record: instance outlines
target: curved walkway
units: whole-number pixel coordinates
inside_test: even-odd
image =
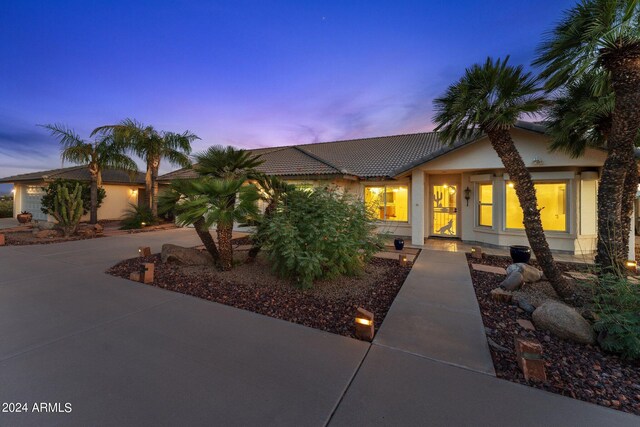
[[[478,340],[474,309],[461,279],[468,270],[457,259],[424,250],[375,341],[371,344],[106,275],[102,272],[117,261],[136,255],[138,245],[150,246],[156,252],[164,242],[193,246],[199,244],[193,230],[180,229],[38,246],[0,248],[0,402],[28,403],[28,413],[0,413],[0,425],[77,425],[152,426],[175,425],[408,425],[592,425],[612,426],[639,425],[636,417],[494,378]],[[33,412],[33,404],[50,403],[45,412]],[[66,403],[71,403],[71,413],[63,413]]]

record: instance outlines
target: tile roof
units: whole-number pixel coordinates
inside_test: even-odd
[[[16,175],[3,178],[0,178],[0,183],[8,183],[28,181],[49,181],[57,179],[69,179],[85,181],[90,181],[90,175],[86,166],[74,166],[71,167],[49,170]],[[105,184],[114,183],[119,183],[128,184],[133,183],[140,184],[144,184],[145,180],[145,174],[140,172],[137,173],[132,180],[128,173],[118,170],[107,169],[102,172],[102,179]]]
[[[323,175],[349,175],[361,178],[384,178],[393,177],[410,169],[479,139],[475,138],[450,144],[442,142],[437,132],[418,133],[346,140],[250,150],[255,154],[259,154],[264,162],[258,169],[266,174],[282,176]],[[196,173],[189,169],[182,169],[161,176],[159,180],[185,179],[197,177]],[[515,127],[530,131],[544,133],[545,129],[543,125],[536,123],[518,122]]]

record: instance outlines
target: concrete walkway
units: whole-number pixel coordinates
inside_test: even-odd
[[[486,364],[485,355],[465,350],[465,335],[474,342],[469,348],[482,350],[473,321],[474,309],[462,283],[463,274],[454,257],[440,279],[434,280],[434,272],[443,262],[438,253],[424,250],[374,343],[370,344],[102,274],[105,269],[119,260],[137,255],[137,246],[147,245],[157,252],[163,242],[192,246],[199,243],[193,230],[181,229],[37,246],[0,248],[0,402],[28,403],[29,413],[0,413],[0,425],[112,425],[116,426],[209,425],[408,425],[638,425],[640,418],[496,379]],[[33,403],[44,403],[71,404],[71,413],[33,413]],[[438,322],[437,312],[449,311],[449,322]],[[413,328],[413,333],[400,336],[402,325]],[[432,322],[429,328],[416,323]]]

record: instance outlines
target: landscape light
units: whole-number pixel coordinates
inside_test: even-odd
[[[407,255],[405,254],[400,254],[399,257],[399,261],[400,265],[404,267],[407,266]]]
[[[481,247],[477,246],[475,246],[471,248],[471,250],[472,258],[477,259],[482,259],[482,251]]]
[[[363,340],[372,341],[374,336],[374,314],[364,309],[359,307],[356,311],[355,322],[355,333],[356,337]]]
[[[138,251],[140,257],[146,257],[151,255],[151,252],[150,247],[146,247],[146,246],[144,247],[139,247]]]
[[[626,268],[630,271],[634,273],[637,273],[637,261],[633,260],[627,260],[626,263]]]

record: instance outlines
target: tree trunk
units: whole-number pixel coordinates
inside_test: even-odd
[[[91,175],[90,192],[90,219],[89,224],[97,224],[97,215],[98,207],[97,209],[98,193],[98,188],[97,175],[92,173]]]
[[[625,176],[621,208],[621,224],[622,242],[621,257],[627,259],[629,252],[629,239],[631,228],[631,224],[634,219],[633,217],[635,197],[638,187],[638,172],[635,160],[630,166]]]
[[[147,167],[145,177],[145,184],[146,206],[151,209],[152,205],[152,197],[153,199],[152,190],[152,171],[150,161],[147,162]]]
[[[608,137],[608,156],[604,165],[598,191],[598,238],[596,262],[602,271],[621,275],[624,271],[624,262],[627,256],[623,236],[625,228],[622,220],[627,214],[628,205],[624,207],[625,177],[635,163],[635,143],[640,127],[640,59],[640,45],[634,49],[626,49],[623,53],[604,52],[602,57],[604,66],[611,74],[611,81],[615,96],[615,105],[612,117],[611,131]]]
[[[232,269],[233,265],[233,250],[231,241],[232,239],[232,227],[228,227],[222,226],[218,224],[217,229],[218,243],[220,254],[220,261],[221,267],[223,271],[228,271]]]
[[[153,166],[152,171],[152,195],[151,202],[152,200],[151,209],[155,219],[158,215],[158,184],[157,180],[158,176],[158,168]]]
[[[207,250],[212,257],[216,265],[220,267],[220,254],[213,238],[208,227],[207,227],[205,223],[204,218],[200,218],[194,223],[194,227],[200,239]]]
[[[499,129],[487,131],[492,146],[499,156],[514,185],[519,202],[523,211],[525,231],[530,245],[543,272],[558,294],[564,299],[570,299],[573,295],[573,291],[568,281],[563,277],[554,260],[543,230],[539,210],[537,206],[537,197],[530,173],[515,146],[508,129]]]

